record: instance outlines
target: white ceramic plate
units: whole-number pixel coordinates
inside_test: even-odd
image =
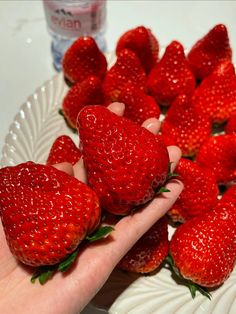
[[[153,313],[160,314],[190,314],[194,313],[201,314],[205,313],[224,314],[236,314],[236,270],[232,273],[230,277],[221,287],[216,290],[212,291],[212,300],[210,301],[198,293],[193,301],[187,287],[178,285],[173,279],[168,269],[162,269],[152,276],[139,276],[118,271],[114,271],[106,284],[93,301],[96,309],[91,305],[82,313],[103,313],[97,309],[106,309],[111,314],[149,314]],[[12,124],[6,137],[2,153],[1,166],[13,165],[30,160],[40,163],[44,163],[48,155],[52,143],[57,136],[64,134],[70,135],[74,140],[78,142],[78,138],[69,130],[64,121],[63,117],[58,114],[58,109],[60,108],[62,100],[67,90],[62,74],[61,74],[48,81],[34,92],[21,107]]]

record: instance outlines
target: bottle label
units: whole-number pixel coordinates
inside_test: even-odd
[[[85,3],[78,1],[74,1],[74,5],[66,3],[68,1],[56,1],[44,0],[44,9],[47,23],[49,30],[63,37],[70,38],[76,38],[83,35],[89,35],[93,36],[101,30],[104,25],[106,16],[106,0],[88,1]]]

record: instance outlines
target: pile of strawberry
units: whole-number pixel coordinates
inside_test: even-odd
[[[151,229],[122,260],[118,266],[122,269],[134,272],[147,273],[157,269],[169,252],[168,261],[174,263],[179,275],[205,287],[219,286],[227,278],[234,267],[236,259],[235,237],[236,213],[235,192],[229,192],[235,197],[219,200],[222,185],[225,189],[236,182],[236,79],[228,33],[225,25],[220,24],[215,26],[186,53],[181,43],[174,41],[169,44],[160,58],[159,53],[159,43],[151,30],[141,26],[124,33],[117,42],[115,63],[108,69],[105,57],[99,50],[92,38],[80,38],[66,53],[63,62],[63,69],[65,77],[72,85],[62,104],[62,109],[65,119],[71,127],[75,129],[78,113],[88,105],[99,105],[105,107],[116,100],[125,104],[124,116],[138,124],[151,117],[159,118],[161,113],[163,120],[160,136],[166,145],[178,145],[182,151],[182,157],[176,171],[186,187],[168,214],[170,220],[180,226],[169,243],[168,239],[167,222],[164,218]],[[87,158],[87,154],[83,139],[83,126],[79,126],[79,131],[85,155],[85,167],[94,169]],[[88,182],[99,195],[101,186],[96,187],[97,180]],[[111,210],[107,209],[116,214],[121,212],[116,210]],[[90,150],[89,154],[95,154],[95,150]],[[234,186],[228,190],[235,191]]]
[[[1,181],[0,192],[0,212],[9,246],[14,255],[24,263],[35,266],[59,264],[59,270],[64,267],[63,258],[76,250],[79,244],[97,229],[103,211],[116,215],[126,215],[153,199],[157,193],[164,191],[163,186],[170,176],[170,162],[166,145],[178,145],[183,153],[176,170],[184,185],[184,190],[166,216],[156,223],[137,243],[120,262],[118,267],[124,270],[141,273],[149,273],[168,263],[178,276],[188,282],[193,297],[197,289],[209,296],[202,287],[218,287],[228,278],[236,263],[236,168],[236,76],[232,58],[232,52],[226,27],[221,24],[215,26],[186,53],[181,43],[174,41],[167,46],[162,56],[159,55],[159,42],[151,30],[141,26],[127,31],[119,38],[116,48],[116,60],[109,69],[105,55],[100,51],[95,41],[89,37],[80,37],[67,51],[63,59],[63,73],[70,87],[62,103],[61,111],[67,124],[79,134],[80,147],[76,146],[69,136],[63,135],[56,139],[50,151],[46,166],[28,163],[0,170]],[[88,186],[78,181],[76,185],[69,180],[75,180],[55,169],[50,165],[65,161],[75,164],[82,156],[87,173]],[[141,126],[146,119],[155,117],[163,119],[160,135],[154,135]],[[105,108],[113,102],[125,103],[124,117],[117,116]],[[33,201],[41,210],[40,225],[34,212],[30,218],[25,210]],[[38,239],[33,244],[26,241],[24,221],[28,229],[36,230],[32,237],[37,234]],[[43,249],[53,239],[58,244],[51,252],[51,260],[46,260],[48,254]],[[168,240],[168,222],[175,223],[177,228],[172,238]],[[78,223],[73,223],[75,217],[83,217],[88,205],[87,219],[78,229]],[[57,217],[58,222],[48,228],[44,223],[50,216]],[[10,186],[14,186],[15,202],[13,207],[8,195]],[[72,221],[60,219],[61,208],[66,211]],[[51,209],[56,193],[61,203]],[[60,239],[53,235],[56,228],[60,230]],[[46,206],[42,206],[41,198],[47,199]],[[64,200],[65,196],[72,198],[69,204]],[[74,210],[74,201],[79,209],[79,213]],[[23,202],[26,208],[17,211]],[[52,238],[46,237],[49,229]],[[70,190],[73,183],[74,189]]]

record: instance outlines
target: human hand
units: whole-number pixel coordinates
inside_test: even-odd
[[[165,214],[175,201],[182,189],[182,185],[177,179],[168,181],[166,186],[171,192],[165,193],[153,199],[149,204],[138,210],[132,215],[127,216],[118,221],[115,225],[115,229],[110,236],[102,241],[90,245],[82,249],[72,270],[65,274],[57,273],[46,285],[42,286],[38,284],[31,284],[29,279],[32,268],[24,266],[17,261],[12,255],[6,243],[2,225],[0,225],[0,239],[1,243],[0,256],[1,267],[0,272],[0,313],[79,313],[85,306],[95,295],[106,281],[118,262],[144,233],[161,217]],[[86,173],[81,159],[75,166],[65,163],[54,166],[72,175],[86,183]],[[168,150],[173,169],[181,156],[180,150],[172,145]],[[149,119],[142,125],[155,134],[159,131],[160,123],[157,119]],[[119,115],[123,114],[124,107],[119,104],[112,104],[109,109]]]

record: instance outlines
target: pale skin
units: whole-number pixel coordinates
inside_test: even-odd
[[[32,269],[21,264],[13,257],[7,245],[3,229],[0,222],[0,313],[9,314],[14,313],[34,314],[32,313],[55,314],[64,314],[79,313],[91,300],[102,287],[119,261],[143,234],[159,219],[167,212],[182,191],[183,187],[182,182],[172,179],[165,186],[172,192],[166,192],[152,200],[149,204],[142,209],[138,210],[133,214],[125,217],[115,224],[115,229],[110,236],[106,239],[90,245],[81,251],[72,270],[64,275],[60,273],[55,274],[52,279],[42,286],[37,282],[33,284],[29,281],[32,274]],[[86,174],[82,160],[72,167],[70,164],[65,163],[54,166],[86,183]],[[155,134],[159,132],[160,122],[156,119],[152,118],[145,121],[143,126],[151,132]],[[176,147],[170,146],[168,150],[173,170],[180,158],[181,154],[180,150]],[[122,115],[124,110],[123,104],[114,103],[108,108],[118,115]]]

